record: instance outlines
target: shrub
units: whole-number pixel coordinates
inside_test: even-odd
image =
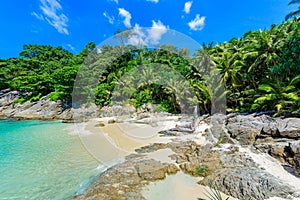
[[[196,170],[196,174],[200,176],[204,176],[208,169],[208,166],[204,165],[199,165]]]

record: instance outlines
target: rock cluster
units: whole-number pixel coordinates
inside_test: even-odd
[[[299,143],[300,135],[300,118],[287,118],[283,119],[277,118],[272,118],[266,115],[257,116],[251,115],[237,115],[233,117],[228,117],[226,123],[226,128],[231,137],[236,140],[243,145],[252,145],[258,149],[269,154],[278,159],[285,164],[293,166],[300,174],[300,141]]]
[[[73,199],[144,199],[140,192],[143,187],[151,182],[165,178],[167,174],[171,174],[176,173],[180,170],[194,176],[199,176],[196,169],[200,166],[206,166],[206,171],[200,175],[205,177],[200,183],[203,184],[216,187],[221,191],[234,197],[241,199],[245,199],[249,198],[261,200],[271,197],[285,197],[294,195],[296,190],[286,185],[263,169],[258,167],[252,159],[243,153],[239,151],[239,147],[232,145],[217,148],[212,146],[201,146],[192,141],[186,142],[180,142],[173,142],[166,144],[154,144],[138,149],[136,154],[133,154],[127,157],[125,162],[115,166],[109,169],[100,176],[95,184],[88,189],[84,194],[76,197]],[[166,148],[170,149],[175,153],[170,156],[174,162],[172,163],[162,163],[153,159],[148,159],[142,155],[150,152],[154,152]]]
[[[140,155],[132,155],[127,157],[126,161],[120,164],[116,165],[109,169],[107,171],[100,175],[98,179],[94,185],[86,191],[83,195],[75,197],[74,199],[90,200],[101,199],[138,199],[144,199],[140,192],[142,187],[149,183],[157,180],[161,180],[165,178],[167,174],[173,174],[180,170],[178,168],[175,164],[162,163],[153,159],[146,159]]]
[[[299,161],[300,143],[299,139],[300,119],[293,118],[287,119],[274,119],[265,115],[258,116],[252,115],[230,115],[225,117],[218,117],[219,126],[212,126],[215,130],[206,130],[207,138],[225,137],[230,142],[226,144],[208,142],[206,145],[202,146],[192,141],[175,140],[167,144],[153,144],[136,150],[136,154],[133,154],[127,157],[125,162],[115,166],[109,169],[101,175],[96,183],[82,195],[74,199],[144,199],[140,192],[143,187],[151,182],[165,178],[166,174],[170,174],[175,173],[180,170],[193,176],[199,176],[197,169],[200,167],[205,170],[200,175],[204,177],[200,184],[212,186],[227,194],[240,199],[256,199],[260,200],[267,199],[271,197],[278,197],[292,199],[299,196],[297,189],[271,174],[266,169],[262,168],[248,155],[239,149],[245,148],[267,153],[272,156],[278,158],[284,165],[285,169],[297,176],[297,171],[292,169],[299,169]],[[170,148],[174,153],[171,157],[173,163],[164,163],[151,159],[146,159],[143,155],[154,151]],[[173,129],[171,134],[167,131],[162,132],[161,134],[178,138],[178,135],[185,135],[189,133],[177,133]],[[211,122],[212,118],[204,120]]]
[[[20,97],[20,93],[16,91],[10,91],[9,89],[0,91],[0,117],[6,117],[18,119],[30,119],[51,120],[55,120],[60,119],[65,121],[63,122],[74,122],[81,121],[87,118],[96,117],[100,116],[100,110],[95,104],[83,105],[78,108],[71,108],[71,106],[66,104],[59,100],[57,101],[52,101],[49,99],[49,95],[42,97],[40,100],[32,102],[26,102],[23,104],[16,104],[15,101]]]

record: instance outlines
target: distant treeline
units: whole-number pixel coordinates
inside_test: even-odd
[[[89,43],[79,54],[73,54],[60,47],[37,45],[24,45],[19,57],[0,60],[0,90],[8,88],[19,91],[24,96],[13,103],[23,103],[27,101],[35,101],[46,95],[50,94],[49,98],[56,100],[71,101],[74,82],[78,71],[89,54],[94,51],[93,59],[100,60],[102,64],[109,60],[104,72],[102,71],[95,90],[95,103],[101,107],[110,103],[115,87],[120,85],[120,78],[136,67],[142,65],[161,64],[177,71],[187,80],[198,98],[191,100],[197,102],[202,113],[210,113],[211,105],[216,91],[211,86],[208,80],[212,74],[199,70],[198,65],[208,65],[202,63],[208,62],[214,67],[213,74],[220,76],[220,84],[226,85],[226,90],[218,96],[226,95],[226,109],[231,112],[251,112],[275,110],[277,115],[300,115],[300,22],[296,18],[277,25],[272,25],[270,29],[260,31],[249,31],[240,38],[234,38],[227,43],[217,44],[203,44],[203,48],[199,49],[193,56],[189,56],[189,49],[178,49],[171,44],[163,45],[156,49],[150,49],[145,46],[137,47],[129,45],[105,46],[98,50],[94,42]],[[165,85],[159,85],[145,79],[144,84],[130,91],[123,90],[131,95],[127,102],[138,107],[146,103],[158,104],[158,108],[170,112],[180,112],[180,105],[174,91],[177,88],[172,88]],[[116,58],[112,58],[121,49],[124,53]],[[145,69],[142,73],[155,73]]]

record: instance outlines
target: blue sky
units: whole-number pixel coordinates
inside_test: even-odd
[[[0,36],[0,58],[17,57],[24,44],[43,44],[57,46],[62,46],[66,49],[74,53],[78,53],[88,42],[93,41],[98,44],[110,37],[119,29],[147,27],[155,27],[160,30],[165,30],[172,29],[187,35],[195,40],[199,43],[212,41],[221,42],[227,41],[234,37],[240,37],[247,31],[269,28],[272,23],[281,23],[288,12],[295,8],[288,5],[289,0],[261,0],[241,1],[233,0],[229,1],[219,0],[212,1],[208,0],[96,0],[77,1],[71,0],[36,0],[32,1],[16,0],[11,1],[4,1],[0,9],[0,23],[1,27]]]

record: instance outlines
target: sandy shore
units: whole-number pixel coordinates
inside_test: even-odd
[[[208,199],[210,193],[212,195],[212,190],[208,187],[202,185],[196,184],[200,179],[191,176],[183,173],[181,170],[178,174],[167,176],[166,180],[158,181],[145,187],[142,192],[143,196],[148,200],[164,200],[168,199],[177,200],[181,200],[185,199],[192,200],[198,200],[199,198]],[[224,200],[230,196],[225,195],[225,194],[221,194]],[[228,200],[235,200],[236,198],[230,197]]]
[[[175,137],[160,137],[158,131],[166,130],[175,127],[178,122],[176,119],[167,120],[153,126],[146,123],[107,123],[112,118],[97,118],[84,123],[76,124],[69,131],[73,134],[78,134],[83,144],[90,153],[104,165],[108,167],[118,163],[124,160],[126,155],[136,153],[135,150],[148,145],[156,143],[168,143],[175,140],[184,141],[194,141],[200,145],[205,143],[205,138],[200,134],[192,134]],[[169,175],[166,179],[152,183],[144,187],[141,194],[148,200],[161,200],[170,199],[174,200],[189,199],[193,199],[197,200],[198,198],[209,199],[209,195],[213,191],[208,187],[196,183],[201,180],[180,171],[174,175]],[[293,187],[296,191],[300,191],[300,183],[299,179],[293,176],[284,170],[279,162],[268,155],[262,154],[256,154],[250,151],[250,149],[240,147],[240,151],[252,158],[255,163],[262,168],[266,169],[268,173],[272,174],[284,183]],[[175,154],[172,149],[166,148],[149,153],[141,154],[146,159],[153,159],[165,163],[171,163],[177,165],[175,160],[171,160],[171,155]],[[229,198],[230,200],[235,198],[222,194],[223,199]],[[209,125],[203,124],[203,131]],[[282,199],[280,198],[269,198],[272,199]]]
[[[176,120],[167,121],[157,126],[152,126],[147,124],[117,123],[109,124],[108,121],[110,118],[100,118],[98,119],[94,119],[87,122],[78,124],[68,130],[73,134],[79,134],[82,142],[88,151],[100,162],[110,166],[119,162],[127,155],[135,152],[135,150],[144,146],[156,143],[166,143],[171,142],[174,137],[160,137],[158,133],[160,131],[169,129],[175,127],[176,123]],[[196,183],[201,179],[193,177],[182,172],[178,172],[177,174],[169,176],[164,180],[156,182],[144,188],[142,193],[145,198],[150,200],[169,199],[175,200],[190,199],[207,198],[208,193],[212,191],[208,187],[202,186]],[[169,148],[152,152],[144,155],[146,159],[154,159],[164,163],[174,163],[176,162],[169,157],[175,153]],[[183,140],[192,139],[184,137]],[[102,126],[98,126],[101,121]]]
[[[85,147],[89,152],[93,156],[99,161],[105,165],[110,166],[119,162],[124,159],[125,156],[135,152],[135,150],[147,145],[155,143],[167,143],[171,141],[175,137],[160,137],[158,133],[159,131],[166,130],[170,128],[175,127],[176,123],[175,120],[170,120],[162,122],[154,126],[148,124],[136,123],[115,123],[109,124],[108,121],[112,118],[96,118],[87,122],[75,124],[71,126],[68,130],[71,135],[79,135],[82,142]],[[98,126],[101,122],[102,126]]]

